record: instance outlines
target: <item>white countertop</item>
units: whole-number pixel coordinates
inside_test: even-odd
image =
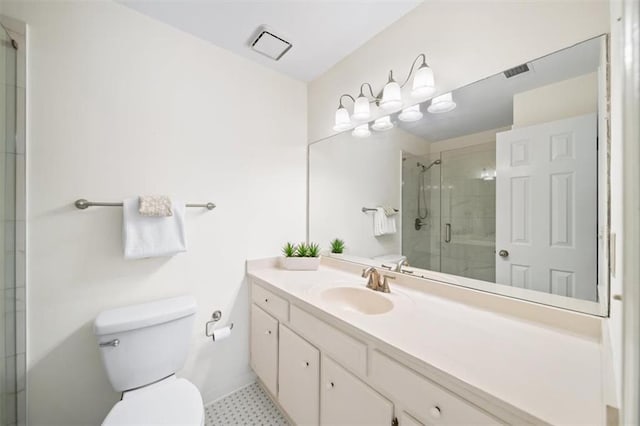
[[[496,398],[551,424],[602,424],[604,408],[602,390],[601,344],[599,339],[481,309],[430,294],[391,280],[391,294],[385,296],[396,302],[397,308],[381,315],[366,315],[337,308],[323,301],[320,295],[321,289],[333,286],[365,286],[365,280],[358,275],[323,266],[317,271],[288,271],[272,266],[263,266],[249,271],[249,275],[289,295],[293,300],[297,299],[322,310],[371,336]]]

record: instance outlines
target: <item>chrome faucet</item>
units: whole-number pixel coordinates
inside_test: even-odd
[[[387,275],[382,275],[373,267],[369,267],[362,270],[362,278],[368,278],[368,281],[366,287],[371,289],[375,291],[379,291],[387,293],[391,292],[390,291],[388,280],[391,279],[395,279],[395,277]]]

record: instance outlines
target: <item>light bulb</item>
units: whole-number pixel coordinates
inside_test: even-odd
[[[346,130],[350,128],[352,124],[350,119],[349,114],[346,108],[341,106],[336,110],[335,117],[335,124],[332,130],[338,131],[342,131]]]
[[[390,80],[385,86],[383,90],[382,98],[380,102],[380,106],[383,110],[387,111],[391,111],[399,109],[402,105],[402,98],[400,85],[396,81]]]
[[[375,120],[374,124],[372,126],[373,129],[377,131],[385,131],[390,129],[394,127],[390,119],[390,116],[385,116]]]
[[[370,106],[369,101],[363,94],[356,99],[354,107],[354,111],[351,117],[355,120],[362,121],[369,119],[370,115]]]
[[[427,108],[428,112],[433,113],[444,113],[449,112],[456,108],[456,104],[453,100],[451,91],[442,95],[436,97],[431,100],[431,105]]]
[[[368,123],[367,124],[363,124],[355,127],[355,128],[351,134],[355,137],[364,138],[370,136],[371,134]]]
[[[398,119],[404,122],[411,122],[416,121],[422,118],[424,116],[420,110],[420,105],[416,103],[416,105],[403,109],[401,113],[398,115]]]
[[[423,64],[418,70],[413,80],[412,90],[411,95],[415,98],[426,98],[430,96],[435,92],[435,88],[434,75],[433,71],[430,67],[425,64]]]

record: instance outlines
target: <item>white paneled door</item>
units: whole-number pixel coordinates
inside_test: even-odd
[[[597,296],[597,118],[596,113],[516,129],[496,134],[496,282],[571,297],[595,301]]]

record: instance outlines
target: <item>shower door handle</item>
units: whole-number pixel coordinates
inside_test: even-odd
[[[446,223],[445,226],[445,237],[444,241],[447,243],[450,243],[451,241],[451,225],[450,223]]]

